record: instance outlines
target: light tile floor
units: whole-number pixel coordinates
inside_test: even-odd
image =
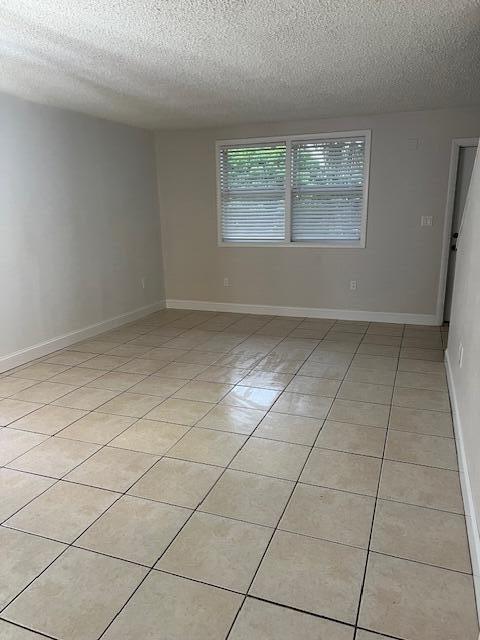
[[[442,360],[447,334],[444,328],[168,310],[90,339],[0,375],[0,639],[32,640],[44,637],[62,640],[225,640],[382,640],[478,640],[478,627],[446,379]]]

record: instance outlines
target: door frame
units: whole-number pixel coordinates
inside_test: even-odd
[[[444,222],[441,260],[436,313],[437,324],[443,324],[447,279],[449,257],[450,253],[451,235],[451,230],[453,218],[458,167],[460,148],[479,145],[479,137],[473,137],[471,138],[456,138],[452,140],[450,159],[449,173],[446,206],[444,218]]]

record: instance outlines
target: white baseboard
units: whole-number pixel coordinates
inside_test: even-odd
[[[0,373],[21,365],[25,363],[71,345],[77,342],[91,337],[112,329],[150,314],[161,309],[165,308],[165,301],[160,301],[120,315],[56,337],[4,356],[0,357]]]
[[[167,308],[228,312],[282,316],[287,316],[346,320],[353,320],[408,324],[437,325],[436,314],[416,314],[383,312],[356,310],[334,309],[302,307],[288,307],[217,302],[209,301],[166,299]]]
[[[459,464],[460,480],[466,520],[468,538],[471,556],[473,576],[477,605],[477,611],[480,612],[480,538],[478,526],[478,522],[469,475],[468,465],[463,437],[461,418],[458,405],[454,380],[450,363],[448,348],[445,354],[445,364],[447,376],[447,381],[450,394],[458,460]]]

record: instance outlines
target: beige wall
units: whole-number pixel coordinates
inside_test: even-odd
[[[256,125],[226,128],[157,133],[157,158],[167,298],[189,300],[417,314],[435,314],[441,254],[443,224],[452,137],[473,137],[480,133],[480,109],[413,112],[364,117],[319,120],[310,122]],[[222,139],[349,130],[372,129],[372,140],[367,245],[366,249],[289,247],[283,248],[234,248],[217,246],[215,140]],[[420,227],[420,215],[433,215],[433,228]],[[350,280],[358,280],[358,291],[349,291]],[[228,289],[222,285],[226,276],[232,285]],[[412,140],[418,139],[418,149]]]
[[[449,380],[457,433],[457,445],[461,466],[461,477],[466,501],[467,515],[477,588],[477,598],[480,605],[480,579],[478,563],[480,559],[480,543],[478,526],[480,522],[480,248],[480,156],[478,152],[464,212],[463,225],[457,244],[458,250],[456,263],[455,280],[447,357]],[[460,345],[463,345],[463,361],[460,367],[459,356]]]
[[[19,363],[15,353],[152,304],[163,298],[163,285],[157,188],[153,134],[149,131],[112,123],[56,108],[42,106],[0,94],[0,357],[0,370]],[[36,356],[26,352],[26,360]],[[141,278],[145,278],[145,289],[141,284]]]

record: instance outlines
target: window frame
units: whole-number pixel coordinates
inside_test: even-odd
[[[217,246],[224,247],[253,247],[262,248],[266,247],[327,248],[353,248],[362,249],[366,248],[366,240],[368,209],[368,200],[370,165],[371,147],[371,129],[363,130],[340,131],[311,134],[219,140],[215,141],[216,195],[217,221]],[[365,139],[365,151],[363,199],[360,240],[355,242],[338,240],[326,241],[295,242],[291,240],[292,231],[291,222],[291,197],[292,193],[291,182],[291,142],[308,140],[314,142],[318,140],[348,138],[362,135]],[[227,242],[222,239],[222,197],[220,176],[221,166],[221,147],[231,145],[243,145],[269,143],[285,142],[286,146],[285,189],[285,240],[268,242],[263,240],[256,242]]]

